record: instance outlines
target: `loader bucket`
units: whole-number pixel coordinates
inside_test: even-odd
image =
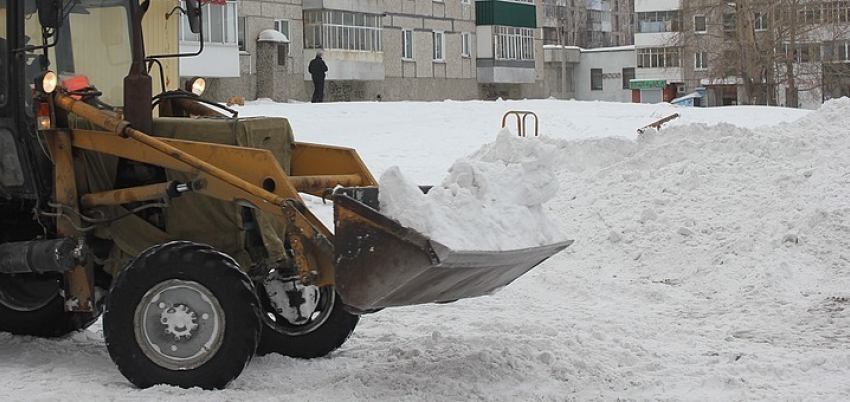
[[[386,307],[448,302],[490,294],[507,285],[553,255],[572,244],[572,240],[544,246],[506,251],[465,251],[453,250],[381,214],[378,209],[378,187],[338,189],[334,199],[335,239],[335,283],[342,300],[349,308],[358,312],[370,312]]]

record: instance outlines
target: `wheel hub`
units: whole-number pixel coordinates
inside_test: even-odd
[[[263,282],[265,289],[272,307],[278,314],[292,324],[303,324],[309,321],[313,316],[321,300],[319,287],[311,285],[303,286],[298,279],[293,277],[287,278],[282,277],[279,273],[273,272]]]
[[[142,298],[136,309],[134,321],[137,342],[146,356],[158,365],[171,370],[188,370],[202,365],[214,356],[223,343],[225,324],[223,311],[218,301],[207,288],[197,282],[172,279],[160,283],[150,289]]]
[[[190,338],[192,335],[192,331],[198,327],[196,314],[184,305],[179,305],[163,310],[161,314],[161,323],[166,325],[166,333],[173,335],[177,341],[183,337]],[[163,305],[166,303],[160,303]]]

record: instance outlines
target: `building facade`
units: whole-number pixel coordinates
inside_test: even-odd
[[[505,1],[501,0],[480,0],[475,2],[476,22],[476,39],[478,51],[476,55],[476,73],[479,86],[479,97],[483,99],[508,98],[530,98],[543,96],[543,64],[539,56],[543,49],[542,42],[538,40],[541,31],[538,22],[540,14],[534,0]]]
[[[635,46],[608,47],[591,49],[545,45],[544,52],[546,87],[550,92],[549,96],[564,99],[574,99],[592,101],[632,102],[632,94],[630,83],[635,77]],[[566,76],[566,82],[562,79]]]
[[[710,104],[756,104],[811,108],[816,108],[827,98],[850,95],[848,59],[844,49],[850,35],[850,2],[843,0],[774,1],[764,0],[748,0],[736,2],[723,2],[704,0],[691,0],[682,5],[685,15],[694,18],[695,27],[686,31],[685,49],[691,49],[697,61],[706,60],[693,75],[706,89]],[[703,40],[695,40],[694,36],[703,36]]]
[[[209,76],[208,96],[218,99],[239,96],[249,99],[265,97],[280,101],[309,99],[314,88],[306,68],[310,61],[320,51],[329,69],[325,87],[325,99],[329,101],[390,100],[494,99],[496,98],[543,97],[543,61],[537,56],[543,53],[538,24],[539,11],[533,0],[502,1],[438,0],[242,0],[227,2],[225,6],[205,6],[205,23],[209,26],[203,55],[190,59],[181,59],[181,76]],[[180,48],[187,52],[198,50],[200,37],[190,34],[186,26],[181,32]],[[276,39],[262,32],[271,30],[280,32],[283,36]]]
[[[575,99],[617,102],[632,102],[631,82],[636,78],[635,55],[635,46],[623,46],[592,49],[582,49],[579,62],[574,69],[574,82],[578,83],[575,90]]]
[[[827,99],[850,94],[850,0],[835,0],[593,0],[242,0],[207,6],[204,55],[180,61],[181,76],[210,76],[209,96],[222,100],[235,94],[249,99],[265,97],[280,101],[307,101],[313,89],[305,66],[321,50],[330,69],[326,84],[327,101],[408,100],[531,98],[621,99],[622,94],[607,94],[616,74],[628,77],[634,67],[634,79],[628,85],[632,101],[654,103],[686,97],[701,106],[756,104],[815,107]],[[197,51],[199,37],[180,29],[180,51]],[[635,53],[633,63],[624,59],[629,52]],[[634,43],[633,50],[615,45]],[[602,70],[602,93],[597,89]],[[591,49],[607,49],[597,56]]]
[[[649,97],[640,101],[657,102],[659,93],[666,102],[670,96],[698,95],[700,105],[711,106],[753,104],[816,108],[827,98],[850,95],[850,60],[845,52],[850,34],[850,2],[843,0],[741,0],[733,2],[717,0],[635,0],[636,18],[635,43],[637,48],[638,80],[634,88]],[[667,90],[673,85],[677,91]]]
[[[684,81],[684,70],[682,58],[682,19],[681,0],[635,0],[635,27],[636,79],[631,85],[635,100],[644,103],[670,102],[680,93],[684,93],[688,88]]]
[[[204,53],[196,58],[181,59],[181,72],[184,77],[203,76],[209,78],[208,96],[221,100],[237,95],[247,99],[268,98],[278,101],[308,101],[314,88],[306,67],[320,50],[329,69],[325,86],[325,100],[330,101],[390,100],[494,99],[498,98],[587,97],[594,100],[627,99],[621,94],[608,94],[614,86],[604,84],[602,92],[591,88],[590,74],[601,66],[608,80],[634,65],[633,61],[622,61],[622,54],[634,54],[634,49],[614,51],[617,57],[603,61],[603,57],[571,47],[568,52],[559,52],[559,61],[569,52],[567,63],[553,63],[553,50],[544,50],[544,8],[539,0],[241,0],[227,2],[225,6],[208,5],[205,9]],[[631,42],[631,0],[583,0],[569,3],[578,18],[574,38],[599,45]],[[181,31],[180,50],[191,53],[199,48],[200,36],[191,34],[186,25]],[[585,53],[590,60],[579,63]],[[269,30],[282,35],[270,35]]]
[[[382,93],[382,99],[393,100],[408,99],[431,100],[443,100],[449,93],[455,99],[472,99],[478,97],[475,59],[476,51],[474,6],[471,1],[451,0],[439,1],[415,0],[383,1],[386,15],[384,19],[385,67],[387,72],[384,80],[375,84],[375,92]]]
[[[554,45],[577,46],[586,49],[604,47],[615,47],[633,44],[633,0],[542,0],[543,17],[542,24],[544,45]]]

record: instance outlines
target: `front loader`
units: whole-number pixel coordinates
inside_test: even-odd
[[[341,346],[353,331],[361,315],[394,306],[447,302],[493,293],[569,245],[569,241],[540,247],[500,252],[453,250],[381,214],[377,183],[353,149],[296,142],[286,118],[239,118],[235,112],[187,90],[165,90],[152,98],[151,68],[162,58],[186,55],[145,56],[141,21],[151,3],[147,0],[1,0],[0,53],[0,223],[0,332],[54,338],[87,327],[102,314],[107,350],[120,371],[137,387],[168,384],[184,387],[222,388],[237,376],[255,354],[275,353],[304,358],[324,356]],[[304,204],[301,193],[325,197],[334,203],[334,231],[329,230]],[[203,6],[191,0],[180,10],[198,32]]]

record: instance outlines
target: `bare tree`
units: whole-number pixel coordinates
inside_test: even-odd
[[[832,64],[840,56],[846,57],[846,52],[840,53],[836,44],[847,38],[850,3],[846,0],[684,0],[683,13],[686,24],[678,43],[688,52],[706,54],[711,61],[707,73],[709,78],[720,79],[734,77],[739,89],[739,101],[751,104],[777,104],[777,88],[784,87],[784,105],[798,108],[800,92],[823,92],[825,71],[830,71],[829,77],[850,82],[847,69],[826,68],[824,62]],[[695,25],[704,20],[705,27],[702,31]],[[829,51],[822,45],[830,43]]]
[[[708,65],[707,73],[709,77],[729,83],[732,78],[739,89],[738,97],[743,103],[776,103],[769,94],[773,81],[770,77],[775,71],[771,64],[773,41],[765,32],[763,11],[760,7],[767,1],[759,0],[737,0],[733,2],[718,0],[685,0],[683,10],[686,27],[680,37],[681,43],[686,52],[703,55],[698,59],[708,58],[702,61]],[[698,20],[705,25],[700,28]]]
[[[561,86],[560,90],[562,98],[566,98],[570,90],[569,85],[568,73],[567,46],[583,46],[586,33],[586,27],[587,13],[585,1],[557,0],[546,0],[543,5],[544,9],[544,26],[555,27],[555,31],[557,44],[561,47],[561,69],[560,78]]]

